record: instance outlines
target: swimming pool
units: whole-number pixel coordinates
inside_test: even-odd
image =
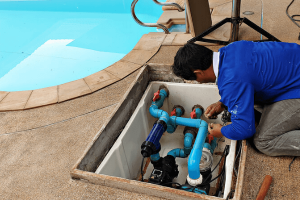
[[[61,84],[82,78],[101,70],[119,60],[133,48],[142,35],[151,32],[155,32],[156,28],[149,28],[138,25],[133,19],[130,12],[130,6],[133,0],[30,0],[0,0],[0,91],[13,91],[30,90],[52,86]],[[140,0],[136,6],[136,14],[139,19],[144,22],[156,22],[162,13],[161,7],[150,0]]]

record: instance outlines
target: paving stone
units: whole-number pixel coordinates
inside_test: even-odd
[[[185,24],[185,12],[179,12],[176,10],[169,10],[164,12],[163,12],[161,16],[160,17],[157,22],[158,24],[162,24],[169,28],[174,24]]]
[[[64,101],[81,96],[92,92],[91,90],[83,79],[78,79],[78,80],[66,83],[58,86],[58,97],[59,95],[58,102],[60,102]]]
[[[232,3],[228,2],[230,3],[226,3],[216,7],[213,9],[212,16],[219,15],[230,17],[231,17],[232,9]]]
[[[158,50],[166,36],[166,34],[164,33],[150,33],[142,36],[142,37],[133,49],[136,50],[141,50],[156,51]]]
[[[51,87],[45,88],[34,90],[33,90],[32,94],[31,94],[25,107],[25,109],[30,108],[42,106],[52,104],[57,103],[58,99],[58,86],[55,86]]]
[[[174,39],[172,43],[172,45],[177,46],[175,45],[183,46],[188,40],[192,39],[192,38],[191,34],[177,34]]]
[[[115,63],[109,67],[104,70],[112,74],[120,79],[121,79],[127,76],[133,72],[141,67],[142,65],[129,62],[122,61],[118,61],[120,62]]]
[[[0,102],[7,96],[9,92],[4,91],[0,91]]]
[[[151,59],[148,63],[154,63],[165,64],[172,65],[174,61],[174,58],[177,52],[181,46],[162,46],[161,48],[156,55],[152,58]]]
[[[231,0],[209,0],[209,4],[210,8],[214,8],[218,6],[222,6],[223,4],[230,3],[233,1]]]
[[[119,80],[119,78],[110,73],[105,70],[102,70],[84,78],[85,81],[89,87],[93,92],[105,87]],[[114,65],[117,63],[113,64]]]
[[[0,111],[18,110],[23,109],[24,109],[25,106],[32,92],[32,90],[27,90],[29,91],[24,91],[10,92],[0,103]]]
[[[164,40],[162,44],[163,46],[167,46],[168,44],[168,46],[172,45],[173,40],[174,40],[177,34],[171,33],[172,34],[168,34]]]
[[[180,34],[178,33],[175,37],[172,43],[172,46],[182,46],[186,44],[188,40],[192,39],[193,38],[191,34]],[[218,45],[216,44],[209,43],[203,42],[199,42],[198,40],[196,43],[200,45]],[[207,37],[205,38],[214,39],[211,37],[212,38]]]
[[[227,23],[225,24],[212,32],[213,33],[208,34],[205,38],[211,39],[218,40],[228,41],[230,38],[231,24],[229,23]],[[221,16],[217,15],[212,17],[212,23],[213,25],[228,17],[229,16]]]
[[[126,61],[134,63],[143,65],[145,63],[157,52],[157,50],[153,51],[143,50],[133,50],[126,55],[126,56],[121,59],[121,61]]]

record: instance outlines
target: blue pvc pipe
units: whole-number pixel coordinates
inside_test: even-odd
[[[202,114],[202,110],[200,108],[196,108],[195,111],[197,120],[198,118],[199,120]]]
[[[163,104],[164,100],[167,96],[166,90],[160,89],[160,99],[152,103],[149,109],[151,115],[164,121],[168,124],[175,126],[179,125],[184,126],[199,128],[195,143],[190,155],[188,162],[188,167],[189,177],[193,179],[198,179],[200,176],[200,168],[199,166],[202,154],[202,150],[204,145],[207,134],[207,130],[208,126],[206,122],[200,119],[193,119],[184,118],[175,116],[169,117],[168,113],[164,111],[159,109]],[[183,149],[175,149],[167,153],[175,157],[182,156],[186,156]],[[199,114],[203,114],[202,113],[201,109],[196,109],[196,114],[197,118]],[[190,141],[186,142],[189,143]]]
[[[193,134],[189,133],[186,133],[184,139],[184,150],[185,154],[189,155],[192,148],[192,143],[194,138]]]
[[[159,110],[157,106],[155,105],[151,105],[149,109],[150,114],[154,117],[157,118],[159,118],[159,120],[162,120],[166,122],[167,124],[169,120],[169,116],[168,113],[162,110]]]
[[[177,157],[186,158],[188,155],[184,153],[184,149],[176,148],[178,149],[174,149],[170,151],[167,155],[172,155],[175,159]]]
[[[159,142],[162,136],[165,131],[165,129],[163,125],[159,123],[155,123],[153,126],[152,131],[151,129],[150,133],[146,139],[146,141],[150,142],[155,145],[156,150],[158,150],[162,147],[161,146]]]
[[[192,148],[192,142],[194,137],[193,134],[189,133],[187,133],[185,134],[184,143],[184,149],[179,149],[181,148],[174,149],[167,153],[169,154],[166,155],[171,155],[175,158],[178,157],[182,158],[186,158],[189,155]]]
[[[209,143],[205,143],[203,147],[206,148],[211,151],[212,149],[210,144]]]
[[[160,108],[163,106],[164,101],[167,96],[167,92],[163,89],[161,89],[160,92],[159,96],[160,96],[159,100],[152,102],[152,105],[156,105],[159,109]]]
[[[212,155],[214,151],[217,146],[217,139],[215,136],[214,139],[211,143],[212,144],[206,143],[205,142],[204,147],[210,150],[210,151]]]
[[[169,116],[168,113],[164,111],[159,109],[160,108],[162,107],[164,100],[167,96],[167,92],[163,89],[161,89],[160,92],[160,99],[156,101],[152,101],[152,103],[149,109],[150,114],[154,117],[164,121],[165,121],[167,124],[169,120]]]
[[[169,119],[167,126],[167,132],[170,133],[174,133],[177,127],[177,125],[171,123],[171,122]],[[182,115],[183,114],[181,109],[180,108],[176,108],[176,115],[177,117],[181,117]]]
[[[179,117],[172,116],[171,118],[170,116],[170,122],[175,125],[187,126],[189,127],[200,128],[201,125],[200,125],[203,120],[199,119],[194,119]]]
[[[176,108],[176,115],[177,117],[181,117],[182,115],[182,110],[180,108]]]
[[[152,154],[150,157],[151,161],[154,161],[155,162],[159,160],[160,158],[160,157],[159,153],[155,154]]]
[[[207,132],[208,124],[204,121],[202,120],[200,125],[198,133],[195,141],[194,146],[190,154],[190,156],[188,162],[188,169],[189,177],[192,179],[198,179],[200,176],[200,168],[199,166],[202,155],[202,151],[205,141],[206,135],[207,137]]]

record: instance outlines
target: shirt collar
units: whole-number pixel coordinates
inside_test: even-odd
[[[219,54],[221,53],[217,52],[213,52],[213,70],[216,77],[216,82],[217,82],[219,70]]]

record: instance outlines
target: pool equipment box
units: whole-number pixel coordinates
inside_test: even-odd
[[[169,95],[164,100],[163,105],[159,109],[169,113],[173,112],[175,104],[183,107],[185,111],[181,117],[189,120],[193,105],[200,105],[205,109],[211,104],[218,101],[220,98],[216,85],[208,85],[177,83],[163,82],[150,82],[131,116],[124,114],[129,120],[119,135],[114,137],[109,134],[105,137],[100,138],[103,133],[109,133],[109,130],[105,130],[107,126],[102,128],[97,135],[94,142],[87,151],[85,155],[73,169],[71,173],[72,177],[87,180],[94,183],[128,190],[134,192],[142,193],[170,199],[221,199],[205,193],[199,189],[198,193],[191,192],[187,190],[174,189],[163,185],[141,182],[141,163],[143,158],[141,154],[141,146],[146,139],[158,119],[150,115],[149,108],[153,102],[153,94],[157,92],[162,84],[167,88]],[[218,144],[212,155],[212,167],[217,169],[211,173],[211,179],[216,177],[222,170],[222,166],[219,163],[222,153],[226,147],[230,146],[226,160],[224,188],[222,190],[224,194],[220,196],[226,198],[233,187],[236,191],[234,196],[235,200],[240,198],[243,177],[245,156],[245,142],[243,142],[241,155],[239,159],[238,176],[236,181],[236,185],[232,186],[233,168],[235,160],[236,142],[224,138],[216,140]],[[183,149],[185,139],[183,126],[177,126],[176,130],[172,133],[165,132],[160,139],[160,148],[159,155],[163,158],[168,156],[173,149]],[[171,181],[185,186],[189,173],[188,156],[175,158],[179,174]],[[147,181],[155,172],[154,168],[149,158],[144,160],[143,171],[143,178]],[[208,123],[222,123],[220,115],[216,120],[208,120],[202,114],[201,120]],[[119,108],[115,110],[114,115],[108,124],[117,124],[112,121],[119,111],[121,106],[126,104],[127,98],[125,97]],[[97,151],[96,145],[109,145],[111,142],[112,146],[104,152],[102,146],[102,152]],[[145,87],[137,80],[139,86],[135,83],[127,95],[134,91],[139,91],[138,87]],[[210,183],[211,192],[212,194],[217,187],[217,179]],[[209,160],[206,156],[202,156],[200,168],[204,161]],[[139,75],[143,78],[143,72]],[[122,109],[126,113],[128,105],[126,109]],[[132,100],[128,100],[129,105]]]

